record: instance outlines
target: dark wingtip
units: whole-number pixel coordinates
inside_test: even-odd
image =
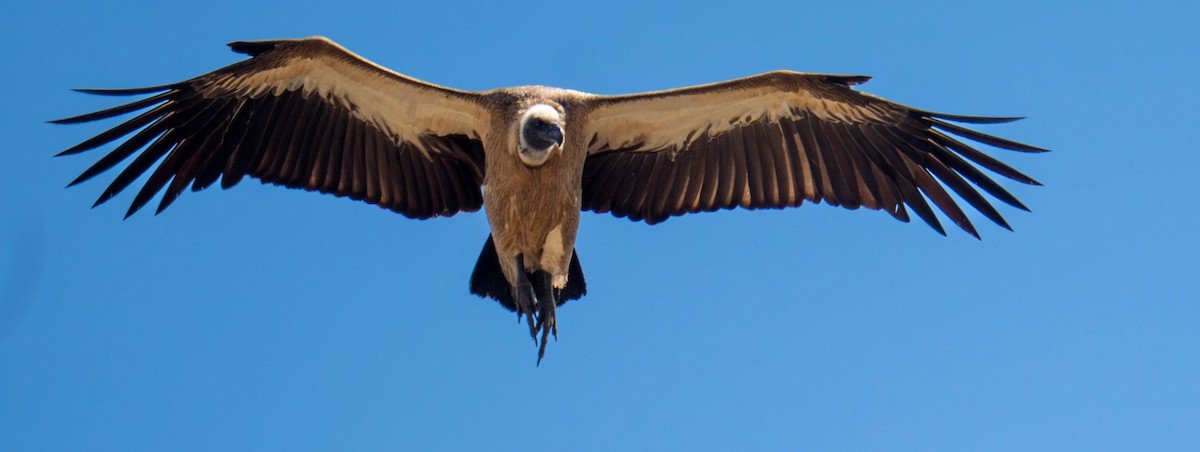
[[[951,218],[953,223],[966,233],[980,241],[981,237],[974,225],[965,216],[958,220]],[[944,229],[939,229],[938,232],[944,237],[948,235]]]
[[[91,208],[95,208],[103,204],[108,201],[112,197],[106,193],[104,193],[95,201]]]
[[[989,135],[937,119],[928,119],[929,124],[947,132],[995,147],[1021,152],[1032,153],[1039,153],[1050,152],[1047,149]]]
[[[167,198],[172,194],[168,192],[164,195],[155,211],[155,216],[157,216],[163,212],[166,208],[170,206],[178,195]]]
[[[146,203],[146,201],[140,201],[136,199],[131,205],[125,214],[124,219],[127,219],[132,216],[136,213],[139,212]]]
[[[860,85],[869,81],[872,77],[864,75],[830,75],[825,78],[831,82],[842,84],[848,86]]]
[[[944,237],[948,235],[944,227],[932,211],[925,204],[915,204],[909,203],[909,205],[914,207],[919,217],[929,226],[939,234]]]
[[[87,174],[82,174],[69,183],[65,188],[70,188],[75,186],[91,178],[89,177],[84,177]],[[60,154],[55,157],[62,155]]]
[[[272,50],[276,47],[279,41],[236,41],[227,44],[232,51],[239,53],[248,55],[252,57],[256,57]]]
[[[71,90],[77,92],[89,94],[111,96],[124,96],[146,94],[159,92],[169,90],[177,87],[176,83],[168,85],[162,85],[138,88],[116,89],[73,88]]]
[[[968,222],[964,225],[959,223],[960,228],[961,228],[969,234],[978,240],[981,240],[981,236],[973,225]],[[1001,225],[1004,226],[1006,225]]]
[[[992,219],[994,223],[1007,230],[1011,232],[1014,230],[1009,223],[1002,217],[998,217]]]
[[[980,116],[958,115],[921,110],[916,111],[919,115],[926,116],[963,123],[980,124],[995,124],[1013,122],[1027,118],[1023,116],[1015,117],[994,117]]]
[[[1005,202],[1011,206],[1027,212],[1032,212],[1025,204],[1014,198],[1011,200],[1015,202],[1009,202],[1006,199]]]

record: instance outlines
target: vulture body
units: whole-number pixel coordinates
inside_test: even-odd
[[[910,210],[940,233],[946,234],[928,201],[975,238],[979,234],[946,188],[1001,227],[1010,227],[976,187],[1008,205],[1029,210],[981,169],[1027,184],[1038,182],[954,137],[962,137],[998,148],[1027,152],[1045,150],[978,132],[952,123],[998,123],[1020,119],[949,115],[911,108],[851,89],[869,77],[776,71],[721,83],[612,97],[536,85],[471,93],[422,82],[382,68],[321,37],[235,43],[230,48],[251,58],[180,83],[139,89],[79,91],[105,95],[150,95],[122,106],[52,122],[78,123],[144,112],[58,155],[77,154],[119,140],[118,144],[70,184],[77,185],[133,157],[98,199],[100,205],[149,172],[125,216],[132,215],[162,192],[157,211],[167,208],[189,185],[194,192],[218,182],[227,189],[248,175],[263,182],[353,198],[420,220],[485,209],[491,229],[470,281],[470,292],[496,300],[525,319],[543,357],[548,334],[556,334],[556,307],[587,292],[574,244],[581,211],[590,210],[654,224],[682,214],[733,208],[785,208],[811,202],[884,211],[907,223]]]

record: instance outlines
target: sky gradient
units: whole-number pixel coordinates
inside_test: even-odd
[[[612,4],[403,2],[213,2],[204,7],[147,2],[46,2],[0,4],[3,55],[0,169],[0,450],[529,450],[541,447],[572,450],[1188,450],[1200,443],[1200,304],[1189,282],[1198,279],[1195,117],[1199,7],[1190,2],[1009,2],[975,5],[953,2],[766,2],[730,10],[727,3]],[[915,107],[958,114],[1030,117],[1024,121],[976,129],[1054,150],[1040,156],[982,148],[1046,184],[1043,188],[1004,183],[1033,213],[997,206],[1016,231],[1010,233],[971,211],[983,241],[954,228],[943,238],[918,220],[905,225],[880,212],[811,205],[784,211],[727,211],[676,218],[655,226],[585,212],[577,244],[590,294],[559,309],[560,336],[535,368],[536,349],[512,314],[467,292],[467,281],[488,230],[483,213],[417,222],[363,203],[247,181],[228,191],[187,192],[161,216],[146,210],[122,222],[131,193],[89,210],[114,173],[70,189],[62,188],[101,155],[50,156],[117,123],[53,126],[44,121],[111,107],[121,100],[73,93],[71,87],[137,87],[182,80],[239,60],[227,41],[324,35],[383,66],[423,80],[467,90],[540,83],[609,95],[720,81],[777,69],[875,76],[861,90]]]

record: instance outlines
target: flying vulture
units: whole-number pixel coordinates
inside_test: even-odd
[[[910,221],[909,209],[944,236],[930,202],[967,233],[979,235],[947,188],[990,220],[1010,230],[1002,216],[977,189],[1023,211],[1026,207],[981,169],[1027,184],[1040,183],[955,137],[1021,152],[1044,152],[1040,148],[980,133],[953,123],[1001,123],[1021,119],[952,115],[911,108],[851,89],[870,77],[777,71],[719,83],[637,94],[606,96],[538,85],[473,92],[433,85],[385,69],[320,36],[304,39],[233,42],[230,48],[251,58],[180,83],[137,89],[80,89],[91,94],[148,97],[101,111],[54,121],[62,124],[88,122],[144,110],[136,116],[59,154],[78,154],[118,140],[119,144],[69,184],[79,184],[133,157],[95,202],[102,204],[148,173],[125,216],[132,215],[162,192],[156,211],[162,212],[188,187],[197,192],[218,182],[227,189],[248,175],[268,183],[362,200],[413,218],[424,219],[485,209],[491,230],[470,279],[471,293],[493,299],[525,320],[543,358],[548,334],[556,334],[556,306],[586,294],[586,284],[574,245],[581,211],[588,210],[655,224],[679,215],[740,207],[749,209],[795,207],[807,202],[884,211],[902,221]]]

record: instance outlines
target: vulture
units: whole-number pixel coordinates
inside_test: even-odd
[[[50,122],[64,124],[94,121],[131,113],[141,113],[58,154],[73,155],[118,142],[69,185],[74,186],[118,165],[124,166],[95,202],[100,205],[148,174],[125,215],[132,215],[161,193],[156,212],[168,208],[187,187],[196,192],[218,183],[228,189],[248,175],[262,182],[360,200],[418,220],[484,209],[491,229],[469,281],[470,293],[495,300],[527,323],[541,362],[549,333],[557,337],[556,308],[587,293],[575,242],[581,211],[588,210],[655,224],[680,215],[740,207],[748,209],[796,207],[808,202],[884,211],[906,223],[912,213],[945,236],[934,207],[971,236],[980,237],[959,203],[965,203],[1003,228],[1012,228],[979,190],[1021,211],[1029,209],[983,170],[1026,184],[1041,183],[960,139],[1014,151],[1043,153],[1045,149],[981,133],[957,124],[1005,123],[1022,118],[953,115],[912,108],[852,89],[870,77],[776,71],[719,83],[626,95],[600,95],[543,86],[526,86],[477,92],[453,89],[410,78],[370,62],[323,37],[232,42],[230,48],[251,58],[182,82],[136,89],[78,89],[90,94],[144,97],[120,106]]]

